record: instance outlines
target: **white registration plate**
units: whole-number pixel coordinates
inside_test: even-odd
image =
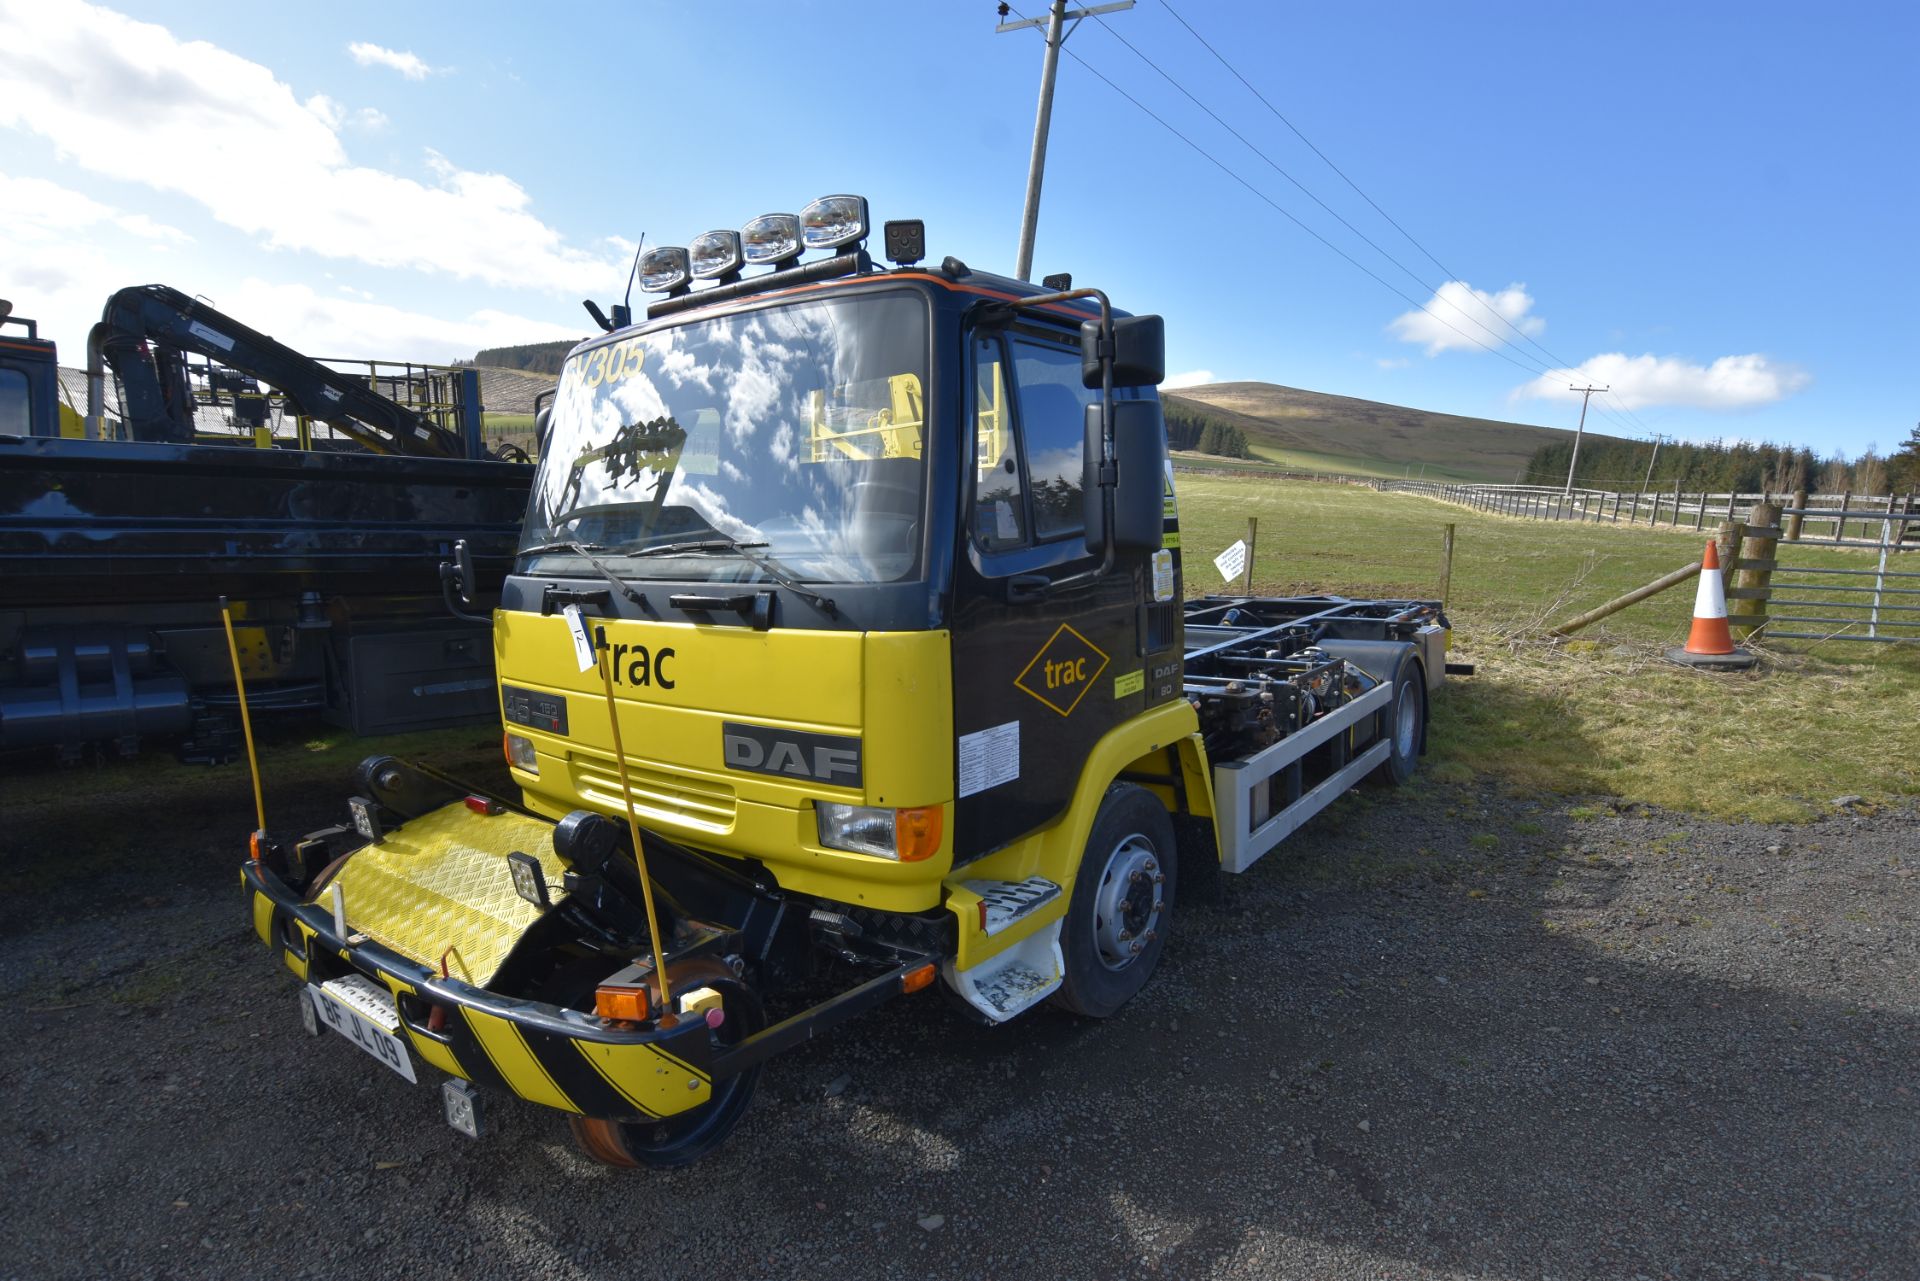
[[[312,1002],[320,1022],[343,1036],[410,1082],[418,1083],[406,1044],[399,1035],[399,1017],[389,992],[361,976],[353,975],[309,986],[307,996]]]

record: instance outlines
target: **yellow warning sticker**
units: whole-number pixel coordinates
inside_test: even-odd
[[[1114,698],[1119,699],[1141,691],[1144,687],[1144,670],[1135,671],[1116,677],[1114,684]]]

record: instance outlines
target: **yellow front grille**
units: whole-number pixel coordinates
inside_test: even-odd
[[[736,815],[736,794],[729,784],[628,761],[627,775],[634,809],[640,818],[672,822],[721,833],[731,829]],[[619,813],[624,810],[617,767],[611,757],[588,757],[576,752],[571,759],[574,788],[581,798]]]

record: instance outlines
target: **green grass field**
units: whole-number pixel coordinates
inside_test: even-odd
[[[1705,535],[1522,520],[1490,515],[1427,499],[1337,485],[1182,473],[1178,482],[1188,595],[1228,590],[1209,561],[1243,533],[1248,515],[1260,521],[1253,590],[1262,594],[1433,595],[1438,588],[1442,526],[1456,524],[1456,553],[1448,605],[1457,660],[1478,663],[1479,675],[1452,682],[1434,708],[1430,773],[1451,781],[1486,775],[1528,792],[1592,793],[1729,817],[1791,822],[1828,810],[1834,797],[1856,793],[1876,802],[1920,794],[1920,649],[1838,642],[1762,642],[1763,665],[1750,674],[1707,674],[1667,664],[1660,653],[1686,639],[1694,593],[1691,582],[1636,605],[1562,643],[1547,642],[1547,627],[1700,557]],[[1782,555],[1798,565],[1861,565],[1863,553],[1793,547]]]

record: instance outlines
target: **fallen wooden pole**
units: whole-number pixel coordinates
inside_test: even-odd
[[[1551,630],[1550,635],[1566,636],[1614,614],[1627,607],[1697,576],[1701,570],[1701,564],[1697,561],[1564,622]]]
[[[1623,609],[1695,577],[1701,572],[1701,563],[1696,561],[1550,629],[1550,635],[1565,637]],[[1721,564],[1731,566],[1744,531],[1741,522],[1724,522],[1717,536]]]

